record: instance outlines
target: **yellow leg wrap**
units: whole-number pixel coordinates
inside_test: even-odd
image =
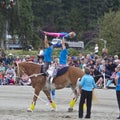
[[[76,100],[77,99],[72,99],[74,100],[71,100],[70,104],[70,108],[73,108],[75,104]]]
[[[56,106],[55,102],[53,102],[53,100],[51,104],[52,108],[54,108],[55,110]]]
[[[31,106],[30,104],[30,109],[33,110],[35,109],[35,104],[32,102]]]
[[[84,103],[83,106],[83,110],[86,110],[87,108],[86,103]]]

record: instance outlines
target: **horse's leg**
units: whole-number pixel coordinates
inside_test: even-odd
[[[43,90],[43,91],[46,95],[51,105],[52,109],[52,110],[56,110],[56,105],[54,101],[52,100],[51,96],[50,91],[46,90]]]
[[[73,98],[70,102],[69,106],[68,111],[71,112],[73,111],[73,108],[77,100],[77,97],[73,97]]]
[[[36,102],[40,92],[42,88],[41,89],[38,85],[35,87],[33,99],[31,104],[27,111],[30,112],[32,112],[35,108]]]
[[[70,102],[68,110],[70,112],[74,111],[73,110],[73,108],[79,96],[80,91],[79,90],[77,87],[76,88],[72,88],[73,92],[74,92],[74,96],[72,100]]]

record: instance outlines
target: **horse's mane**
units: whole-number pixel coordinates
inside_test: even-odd
[[[22,66],[20,67],[24,68],[24,70],[28,73],[32,74],[35,73],[40,73],[42,70],[42,66],[44,66],[33,62],[22,62],[18,64],[20,65],[18,66]],[[84,73],[80,68],[72,66],[69,66],[68,70],[70,74],[79,75],[79,74],[83,75]]]
[[[35,65],[42,66],[40,64],[32,62],[20,62],[20,64],[24,64],[22,65],[27,64]]]
[[[21,66],[24,70],[26,72],[31,73],[29,74],[36,73],[40,73],[42,65],[32,62],[21,62],[19,63],[18,63],[20,68]]]

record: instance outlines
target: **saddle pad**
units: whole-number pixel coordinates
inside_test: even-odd
[[[69,66],[65,66],[67,67],[64,67],[60,69],[58,69],[56,77],[57,77],[64,74],[67,70],[68,70]]]

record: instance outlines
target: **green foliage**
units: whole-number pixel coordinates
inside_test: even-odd
[[[79,54],[79,50],[72,48],[67,49],[69,50],[69,54],[71,55],[78,56]]]
[[[81,50],[73,49],[75,48],[70,48],[68,49],[69,55],[73,55],[71,56],[75,55],[73,56],[78,56],[80,51]],[[59,55],[61,48],[54,48],[53,51],[53,57],[59,57]]]
[[[120,11],[116,12],[116,13],[111,11],[110,12],[105,14],[103,18],[99,20],[100,26],[101,26],[99,32],[99,37],[104,39],[107,40],[107,45],[108,51],[110,54],[114,54],[119,52],[120,50],[120,44],[119,40],[120,36],[120,23],[119,25],[120,21]]]
[[[31,0],[23,0],[19,1],[19,17],[18,15],[19,19],[18,17],[19,21],[19,35],[22,36],[22,40],[24,40],[22,42],[26,44],[30,43],[28,42],[30,41],[27,41],[32,39],[33,31],[33,27],[32,29],[33,25],[33,18],[31,6],[32,4]],[[27,42],[24,41],[25,39],[26,41]]]
[[[32,51],[34,50],[30,51],[18,50],[6,50],[5,52],[7,56],[10,52],[11,53],[15,56],[20,56],[29,55],[33,55],[37,56],[38,52],[39,51]]]
[[[43,30],[58,32],[62,32],[64,31],[68,32],[74,30],[77,34],[77,35],[75,39],[84,41],[86,44],[94,38],[97,37],[98,31],[99,33],[99,28],[102,29],[102,27],[98,25],[97,21],[99,17],[100,18],[111,9],[111,11],[117,12],[120,8],[120,0],[14,0],[16,4],[15,5],[13,9],[9,10],[4,9],[0,7],[0,40],[5,33],[5,26],[4,26],[6,18],[9,22],[9,28],[8,32],[13,35],[15,34],[19,35],[20,41],[24,46],[28,44],[32,44],[36,49],[39,45],[37,44],[43,45],[42,38],[39,32],[41,28]],[[110,36],[114,36],[114,39],[119,39],[111,32],[111,33],[109,32],[109,34],[105,36],[105,39],[109,39],[110,40],[110,44],[114,44],[113,37],[108,37]],[[112,21],[108,21],[110,24],[111,22],[113,27],[115,24],[115,27],[111,29],[110,30],[110,25],[106,27],[107,31],[111,31],[114,29],[114,31],[116,31],[116,24],[114,23],[113,25]],[[118,22],[116,17],[115,16],[114,21],[114,22]],[[8,2],[9,4],[9,0],[5,0]],[[103,35],[99,37],[104,37]],[[109,19],[112,20],[112,18]],[[110,50],[112,50],[111,47]]]

